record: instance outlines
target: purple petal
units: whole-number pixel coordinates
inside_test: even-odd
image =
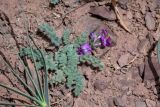
[[[103,34],[106,36],[108,33],[106,29],[102,29],[101,32]]]
[[[105,47],[106,45],[106,40],[105,36],[100,36],[100,39],[101,45]]]
[[[81,45],[79,49],[78,50],[78,54],[80,55],[91,54],[92,49],[89,43],[84,43],[86,44]]]
[[[106,46],[111,46],[111,38],[109,36],[106,40]]]
[[[90,33],[89,37],[91,38],[89,39],[95,40],[96,38],[96,33],[92,32],[93,33]]]
[[[106,29],[102,29],[99,34],[101,36],[106,36],[108,33]]]

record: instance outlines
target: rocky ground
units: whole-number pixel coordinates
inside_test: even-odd
[[[63,0],[57,5],[53,7],[49,5],[49,0],[0,0],[0,49],[4,54],[11,61],[12,65],[21,69],[20,65],[17,60],[16,54],[18,51],[17,45],[21,47],[27,45],[26,38],[26,31],[25,22],[29,22],[29,30],[32,34],[37,31],[37,27],[44,22],[47,22],[56,29],[57,34],[61,35],[63,30],[67,28],[71,29],[73,38],[83,32],[87,32],[89,33],[105,27],[110,30],[109,34],[114,40],[116,45],[110,48],[103,50],[96,50],[95,55],[101,58],[101,60],[105,63],[106,67],[104,71],[98,72],[86,66],[79,67],[86,77],[86,87],[79,97],[75,98],[72,96],[64,86],[58,86],[52,89],[51,92],[53,106],[62,107],[138,107],[160,107],[160,83],[159,79],[160,73],[160,66],[157,59],[156,46],[158,40],[160,36],[160,0],[118,0],[118,9],[124,21],[124,23],[130,31],[130,33],[125,30],[119,23],[110,1],[111,0],[78,0]],[[0,58],[0,69],[6,71],[0,74],[0,82],[7,83],[13,82],[13,85],[19,87],[17,80],[15,80]],[[54,50],[50,43],[34,33],[34,39],[39,47],[50,50]],[[0,88],[0,100],[6,100],[13,101],[14,97],[20,99],[21,97],[10,92],[4,89]],[[10,78],[10,82],[8,78]]]

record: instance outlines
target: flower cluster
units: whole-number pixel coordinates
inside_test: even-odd
[[[89,37],[89,39],[90,37],[89,42],[87,42],[81,45],[78,49],[78,54],[81,55],[91,54],[94,48],[97,47],[104,47],[102,48],[111,46],[111,39],[108,35],[108,33],[106,29],[102,29],[99,33],[100,34],[96,34],[95,32],[90,33]]]

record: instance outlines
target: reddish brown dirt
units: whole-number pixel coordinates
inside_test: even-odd
[[[101,60],[105,63],[106,67],[102,72],[95,73],[93,69],[85,66],[80,67],[81,70],[87,78],[86,83],[86,87],[79,97],[74,98],[64,86],[58,86],[52,89],[51,90],[51,97],[52,106],[63,107],[136,107],[160,107],[159,97],[160,87],[159,80],[155,82],[155,74],[148,66],[147,69],[143,69],[143,65],[150,66],[146,64],[149,59],[156,56],[156,49],[152,49],[153,51],[149,51],[154,45],[160,37],[160,0],[118,0],[118,9],[122,15],[126,25],[130,29],[131,33],[126,32],[117,20],[107,20],[108,18],[97,17],[90,14],[90,8],[94,6],[105,6],[110,4],[110,0],[90,0],[90,2],[86,2],[79,0],[80,2],[76,0],[62,0],[59,4],[54,7],[49,7],[49,0],[0,0],[0,7],[1,13],[5,13],[8,18],[13,29],[13,33],[9,25],[1,26],[2,19],[0,14],[0,50],[10,62],[14,68],[16,65],[22,71],[23,69],[19,63],[18,64],[17,55],[18,49],[16,45],[17,43],[20,47],[27,46],[25,22],[28,21],[30,32],[34,33],[37,31],[37,27],[44,22],[47,22],[55,28],[58,35],[61,35],[65,27],[71,29],[73,38],[83,32],[89,33],[103,25],[107,25],[116,36],[116,46],[110,48],[106,54],[104,50],[97,50],[94,55],[100,56]],[[5,71],[0,71],[0,83],[11,84],[9,85],[21,88],[19,84],[5,65],[0,57],[0,69]],[[14,98],[22,98],[0,87],[0,100],[10,101],[14,101]],[[33,37],[36,43],[40,48],[53,50],[53,47],[47,41],[35,34]],[[155,71],[157,72],[156,76],[160,76],[160,72],[159,67],[155,67]],[[156,58],[156,62],[154,59],[153,65],[159,66]],[[114,12],[109,14],[115,14]],[[8,100],[5,98],[11,98]]]

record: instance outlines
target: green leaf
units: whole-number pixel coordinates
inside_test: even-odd
[[[74,45],[75,43],[78,47],[83,44],[87,42],[87,39],[88,37],[86,33],[82,33],[82,35],[77,37],[74,41]]]
[[[84,77],[79,73],[78,68],[79,60],[79,56],[77,54],[76,49],[73,44],[69,44],[65,46],[64,47],[59,49],[58,52],[55,53],[55,60],[58,66],[56,70],[55,69],[54,74],[51,80],[50,79],[50,83],[52,83],[56,84],[64,82],[66,79],[66,85],[69,89],[73,90],[74,95],[77,96],[78,96],[83,89],[84,87]]]
[[[79,96],[82,91],[84,88],[85,84],[83,83],[85,83],[85,79],[84,76],[83,76],[80,74],[76,76],[75,83],[75,88],[73,92],[75,96]]]
[[[157,55],[159,63],[160,63],[160,41],[159,39],[157,46]]]
[[[96,68],[99,68],[99,70],[103,70],[104,66],[104,65],[99,59],[94,56],[90,55],[84,55],[80,57],[80,62],[83,63],[87,63]]]
[[[65,76],[63,71],[61,70],[56,70],[55,73],[55,75],[51,78],[50,83],[51,83],[58,85],[56,84],[61,83],[65,81]]]
[[[46,23],[42,24],[39,28],[39,29],[43,34],[47,36],[47,38],[51,40],[51,43],[55,45],[56,46],[60,46],[62,42],[62,40],[56,36],[56,34],[52,27],[50,26]]]
[[[70,31],[69,30],[65,30],[63,36],[62,35],[63,44],[66,45],[70,43],[69,37],[70,35]]]
[[[51,0],[50,3],[54,5],[58,4],[59,0]]]
[[[33,56],[32,55],[31,52],[31,48],[27,47],[28,48],[21,48],[19,54],[21,57],[27,56],[28,57],[32,59],[33,61],[33,57],[34,56],[35,57],[36,65],[37,69],[39,70],[43,68],[44,67],[42,55],[41,57],[41,51],[43,53],[46,61],[46,64],[47,70],[54,70],[56,67],[57,66],[55,61],[53,59],[53,54],[49,53],[47,53],[43,50],[40,50],[40,51],[36,49],[32,49],[33,52]]]

